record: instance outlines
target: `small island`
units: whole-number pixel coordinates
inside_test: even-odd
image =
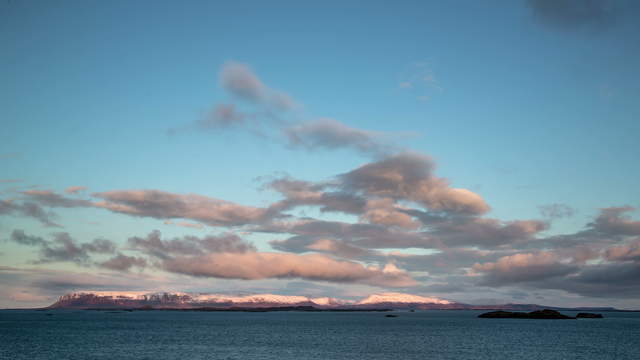
[[[547,309],[526,313],[522,312],[494,311],[485,313],[478,315],[479,318],[507,318],[530,319],[576,319],[575,317],[571,317],[560,313],[558,311]]]
[[[576,318],[591,318],[598,319],[603,318],[603,316],[602,314],[588,313],[582,313],[582,312],[577,314]]]

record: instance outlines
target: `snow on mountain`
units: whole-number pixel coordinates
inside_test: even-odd
[[[311,298],[304,296],[293,296],[270,294],[238,295],[208,294],[203,293],[165,292],[145,292],[139,291],[125,292],[103,291],[86,291],[73,293],[62,296],[52,307],[88,307],[152,305],[168,307],[173,306],[177,307],[230,306],[260,307],[265,306],[297,306],[301,305],[326,307],[331,306],[340,306],[351,302],[344,300],[326,297],[318,298]]]
[[[399,293],[384,293],[371,295],[360,301],[355,301],[326,297],[311,298],[303,296],[268,294],[238,295],[174,292],[147,292],[137,291],[125,292],[103,291],[90,291],[73,293],[62,296],[51,308],[92,308],[137,307],[150,306],[156,308],[184,308],[207,307],[269,307],[292,306],[313,306],[323,308],[352,307],[370,307],[377,304],[437,304],[442,305],[453,304],[452,302],[433,297],[428,297]]]
[[[375,294],[371,295],[357,303],[359,305],[384,304],[382,303],[423,304],[452,304],[452,302],[434,297],[426,297],[415,295],[400,293],[386,292],[388,293]]]
[[[354,303],[353,301],[341,299],[326,297],[322,297],[318,298],[314,298],[310,300],[317,305],[328,306],[336,306],[349,305]]]
[[[118,298],[136,300],[143,300],[149,297],[153,293],[141,291],[131,291],[127,292],[115,291],[88,291],[84,292],[76,292],[64,295],[60,298],[70,298],[68,299],[76,298],[80,298],[84,296],[92,295],[98,297],[103,297],[116,299]]]

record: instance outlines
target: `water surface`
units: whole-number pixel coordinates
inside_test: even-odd
[[[640,359],[640,313],[603,312],[605,319],[554,320],[509,319],[478,319],[479,311],[440,311],[394,312],[399,317],[387,318],[384,313],[367,312],[349,313],[278,312],[260,313],[225,312],[139,311],[134,312],[0,310],[0,359],[284,359],[566,359]]]

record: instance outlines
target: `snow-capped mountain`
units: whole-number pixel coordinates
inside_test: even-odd
[[[336,308],[431,308],[435,306],[448,308],[456,303],[438,298],[399,293],[384,293],[371,295],[359,301],[355,301],[326,297],[311,298],[304,296],[296,296],[269,294],[241,295],[235,296],[231,295],[175,292],[117,292],[92,291],[88,292],[76,292],[61,296],[59,300],[49,308],[74,308],[78,309],[95,308],[153,308],[162,309],[173,308],[178,309],[201,308],[254,308],[277,307],[310,306],[321,309]]]
[[[364,299],[358,302],[357,304],[362,305],[389,303],[416,304],[451,304],[453,302],[434,297],[426,297],[415,295],[400,293],[387,292],[387,293],[375,294],[371,295]]]
[[[257,310],[267,308],[288,308],[305,307],[298,310],[329,310],[333,309],[346,310],[414,309],[422,310],[443,309],[490,310],[532,311],[542,309],[600,311],[616,310],[608,307],[596,308],[565,308],[545,306],[534,304],[470,305],[451,301],[435,297],[423,296],[401,293],[388,292],[370,295],[358,301],[326,297],[317,297],[295,296],[271,294],[236,295],[174,292],[127,292],[86,291],[72,293],[61,296],[57,302],[47,308],[52,309],[200,309],[204,310],[247,309]]]

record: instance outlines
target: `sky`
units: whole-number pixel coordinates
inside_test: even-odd
[[[265,293],[354,298],[389,291],[431,296],[472,304],[527,303],[561,306],[610,306],[640,310],[640,168],[638,164],[640,128],[640,41],[639,4],[631,0],[411,1],[65,1],[7,0],[0,5],[0,286],[0,308],[45,306],[69,291],[178,291],[234,294]]]

